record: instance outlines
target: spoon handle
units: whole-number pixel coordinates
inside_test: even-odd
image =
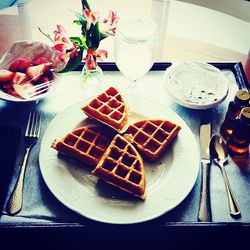
[[[234,216],[240,215],[240,211],[234,196],[228,179],[226,171],[224,166],[222,165],[221,167],[225,184],[227,194],[228,202],[229,206],[230,214]]]

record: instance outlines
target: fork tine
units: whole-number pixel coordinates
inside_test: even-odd
[[[34,116],[33,114],[33,120],[32,118],[33,123],[32,124],[30,136],[35,137],[36,137],[38,132],[39,126],[39,114],[37,112],[33,112]]]
[[[53,82],[47,82],[40,84],[36,85],[33,87],[28,88],[25,92],[25,94],[27,97],[28,98],[32,98],[36,96],[44,93],[50,90],[50,87],[55,83]]]
[[[38,90],[44,89],[48,89],[46,88],[49,87],[53,85],[53,82],[46,82],[38,85],[36,85],[33,87],[28,88],[26,91],[27,94],[31,94]]]
[[[35,96],[40,95],[47,92],[49,90],[46,88],[42,88],[44,89],[40,89],[40,90],[30,94],[29,97],[30,98],[34,97]]]
[[[29,97],[27,98],[32,98],[41,94],[45,93],[50,89],[46,88],[52,86],[52,84],[49,84],[51,85],[44,86],[40,88],[36,89],[31,90],[33,91],[26,92],[27,96]]]
[[[31,136],[29,137],[33,136],[34,137],[39,135],[40,133],[40,127],[41,119],[40,115],[36,112],[32,112],[32,110],[29,115],[28,121],[26,129],[25,136]]]
[[[36,120],[36,112],[32,112],[32,116],[31,125],[30,129],[29,136],[34,136],[35,132]]]
[[[33,118],[32,122],[33,120],[31,131],[30,136],[35,136],[36,129],[37,119],[37,113],[35,112],[33,112],[34,116],[33,114]]]
[[[31,121],[33,116],[32,113],[34,112],[30,112],[29,115],[28,121],[26,127],[25,136],[28,136],[30,131],[31,124],[32,122]]]
[[[35,113],[37,114],[36,119],[37,117],[36,122],[36,127],[34,136],[39,137],[40,133],[41,125],[41,114],[39,113]]]

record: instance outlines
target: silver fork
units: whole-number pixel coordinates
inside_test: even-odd
[[[33,87],[28,88],[25,92],[26,98],[32,98],[41,94],[42,94],[46,93],[49,89],[54,83],[55,82],[47,82],[43,83],[36,85]]]
[[[12,193],[8,201],[6,206],[6,210],[9,215],[14,215],[18,213],[21,210],[22,206],[23,190],[24,178],[27,162],[28,157],[31,149],[34,144],[38,141],[40,133],[41,121],[41,116],[39,113],[35,112],[30,112],[26,128],[25,135],[25,146],[26,148],[25,153],[19,175],[16,183]]]
[[[55,80],[59,77],[52,71],[51,72],[53,75],[53,80],[46,82],[35,85],[32,87],[27,88],[24,94],[25,94],[26,98],[32,98],[39,95],[44,94],[51,89],[51,87],[55,84]]]

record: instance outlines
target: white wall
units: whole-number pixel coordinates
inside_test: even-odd
[[[178,37],[182,37],[193,40],[215,45],[220,47],[239,52],[240,53],[247,54],[250,47],[250,23],[232,16],[210,9],[196,5],[194,5],[187,3],[182,3],[185,1],[171,1],[168,18],[167,29],[167,33]],[[222,2],[223,0],[217,0]],[[226,1],[232,1],[230,0],[224,0]]]
[[[202,6],[209,8],[228,14],[239,18],[248,22],[250,22],[250,1],[244,0],[177,0],[179,1],[186,2]]]

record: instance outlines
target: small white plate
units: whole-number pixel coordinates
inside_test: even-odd
[[[131,122],[150,118],[170,120],[182,127],[176,139],[160,159],[154,163],[144,162],[146,178],[147,182],[146,187],[146,194],[147,196],[145,201],[139,201],[114,188],[109,185],[99,181],[95,176],[91,175],[89,167],[84,164],[78,164],[74,161],[59,157],[58,152],[50,147],[53,140],[61,137],[75,128],[88,125],[90,122],[80,108],[91,100],[87,100],[74,104],[57,115],[52,121],[48,127],[42,139],[39,160],[42,175],[47,185],[51,191],[64,205],[82,215],[94,220],[108,223],[121,224],[126,224],[142,222],[155,218],[174,208],[181,203],[191,190],[195,183],[198,174],[200,157],[197,143],[193,134],[185,122],[175,113],[166,107],[139,97],[133,96],[128,96],[126,100],[132,113]]]
[[[181,62],[172,64],[168,69],[167,67],[164,78],[164,83],[168,94],[179,104],[186,107],[194,109],[206,109],[214,107],[221,103],[226,97],[228,93],[229,86],[229,82],[225,75],[217,68],[207,63],[199,62]]]

